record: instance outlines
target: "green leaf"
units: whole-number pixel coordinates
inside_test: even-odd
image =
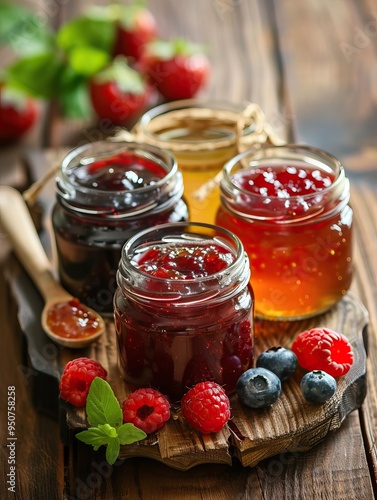
[[[106,458],[107,462],[111,465],[115,463],[116,460],[119,455],[120,447],[120,442],[118,436],[117,438],[113,438],[109,443],[106,450]]]
[[[135,426],[131,423],[126,423],[118,427],[116,431],[119,437],[120,443],[121,445],[131,444],[146,438],[147,434],[143,431]]]
[[[107,445],[110,441],[114,439],[113,437],[109,437],[108,434],[98,427],[92,427],[77,434],[76,433],[76,438],[85,443],[93,446],[94,450],[98,450],[99,447],[103,445]]]
[[[108,438],[110,443],[110,440],[118,437],[117,430],[113,427],[108,424],[99,424],[98,427],[99,431],[100,429]]]
[[[73,47],[68,56],[68,61],[73,70],[79,74],[91,76],[97,73],[105,67],[110,61],[110,54],[100,49],[84,46]]]
[[[122,410],[109,384],[104,380],[99,377],[96,377],[91,384],[87,399],[86,408],[89,424],[94,427],[103,424],[108,424],[113,427],[119,427],[122,423]]]
[[[47,98],[54,97],[57,93],[59,85],[58,83],[60,71],[62,70],[62,63],[53,51],[41,54],[25,57],[18,60],[7,69],[7,80],[10,85],[38,97]]]
[[[54,42],[54,36],[52,32],[33,11],[23,7],[4,2],[0,2],[0,43],[9,44],[16,53],[22,55],[29,55],[41,52],[47,50]]]
[[[62,114],[67,118],[76,119],[85,119],[90,117],[92,112],[92,107],[89,95],[88,94],[87,82],[78,80],[74,83],[60,90],[59,95],[59,102]]]
[[[92,18],[87,16],[83,16],[74,19],[62,26],[57,35],[57,42],[60,47],[66,51],[70,51],[74,48],[80,46],[86,46],[99,49],[109,53],[111,53],[114,41],[115,33],[115,25],[111,20],[107,19]]]

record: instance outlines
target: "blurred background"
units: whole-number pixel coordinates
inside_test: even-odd
[[[154,17],[157,38],[168,40],[179,37],[198,43],[209,60],[211,70],[209,78],[196,95],[240,102],[247,100],[255,102],[261,106],[274,129],[284,137],[324,148],[341,158],[349,169],[374,169],[377,147],[377,89],[377,7],[374,1],[334,0],[330,3],[323,0],[262,0],[218,0],[179,2],[172,0],[151,0],[140,5]],[[66,58],[72,56],[71,48],[83,43],[111,54],[111,35],[107,32],[108,26],[88,35],[88,29],[74,30],[59,39],[59,31],[81,16],[93,16],[102,21],[112,17],[92,7],[110,3],[69,0],[17,0],[13,2],[0,1],[0,56],[2,80],[7,81],[10,66],[13,81],[26,76],[20,87],[38,100],[41,112],[35,124],[23,137],[20,144],[44,147],[72,145],[84,140],[93,140],[109,133],[108,127],[100,127],[98,117],[90,105],[85,103],[83,87],[73,88],[75,78],[83,82],[104,66],[104,61],[80,71],[78,66],[93,60],[94,56],[77,56],[75,63],[66,63]],[[13,65],[21,59],[52,51],[45,65],[34,71],[35,88],[30,88],[30,65]],[[44,96],[38,93],[62,61],[64,59],[65,85],[61,80],[55,89],[47,88]],[[135,3],[118,2],[118,7]]]

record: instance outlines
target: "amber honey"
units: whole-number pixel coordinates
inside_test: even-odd
[[[309,147],[287,145],[276,147],[265,147],[257,151],[248,151],[234,158],[225,166],[221,189],[222,205],[217,214],[216,223],[232,231],[240,237],[250,260],[251,270],[251,282],[255,295],[255,314],[269,319],[300,319],[319,314],[328,309],[344,296],[350,286],[352,278],[352,210],[349,204],[349,182],[340,163],[331,154]]]
[[[201,187],[213,179],[222,169],[227,161],[238,153],[237,141],[238,125],[244,106],[221,102],[211,102],[195,100],[185,100],[159,106],[147,112],[135,127],[134,131],[138,140],[156,145],[173,153],[177,161],[179,170],[183,173],[184,197],[188,205],[190,220],[198,222],[214,223],[216,214],[220,204],[219,188],[215,187],[206,197],[199,198],[195,195]],[[253,127],[245,127],[243,134],[252,134]]]

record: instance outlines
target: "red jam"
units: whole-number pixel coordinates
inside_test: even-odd
[[[352,277],[351,255],[352,251],[352,211],[348,204],[349,196],[349,184],[342,170],[332,169],[326,164],[321,165],[316,155],[316,163],[305,164],[304,158],[312,153],[312,148],[303,151],[303,161],[285,162],[281,160],[280,164],[268,164],[268,157],[255,166],[256,160],[245,155],[239,161],[242,167],[229,172],[229,176],[222,181],[222,206],[217,213],[216,224],[234,232],[242,241],[250,260],[251,270],[251,282],[255,295],[256,315],[272,319],[298,319],[318,314],[328,309],[346,293],[350,285]],[[282,154],[283,148],[276,148],[278,154]],[[249,159],[251,168],[245,167]]]
[[[182,179],[172,158],[152,148],[150,152],[141,150],[142,146],[129,144],[123,146],[124,151],[119,153],[120,143],[107,143],[103,141],[72,151],[63,164],[61,173],[57,183],[57,202],[53,210],[52,217],[58,257],[60,281],[66,290],[85,304],[102,314],[112,313],[113,296],[116,288],[116,280],[115,276],[123,244],[134,234],[144,228],[167,222],[175,222],[187,220],[188,216],[187,206],[182,199],[183,188]],[[116,153],[111,154],[108,148],[113,148]]]
[[[298,167],[287,165],[282,165],[274,168],[266,166],[249,170],[235,175],[233,179],[234,184],[247,191],[266,196],[275,196],[279,198],[290,198],[296,196],[303,196],[320,191],[330,186],[334,180],[334,174],[329,172],[325,172],[318,169],[309,169],[302,167]]]
[[[97,190],[112,191],[132,191],[153,184],[160,180],[166,175],[166,171],[159,165],[152,161],[135,157],[134,153],[124,152],[98,161],[94,161],[86,165],[81,165],[74,169],[69,176],[72,182],[76,183],[83,187],[92,188]]]
[[[252,313],[252,296],[249,289],[249,268],[247,259],[243,252],[237,263],[242,265],[237,272],[241,272],[236,281],[233,274],[237,257],[231,249],[216,242],[204,241],[198,243],[189,241],[154,244],[135,252],[129,263],[125,262],[123,254],[118,277],[119,287],[115,295],[115,319],[121,367],[130,388],[150,386],[158,389],[175,401],[179,400],[188,388],[200,381],[211,380],[221,384],[229,394],[233,392],[238,378],[247,369],[252,366],[253,358]],[[127,275],[132,283],[135,272],[135,283],[129,286]]]
[[[144,254],[139,255],[136,265],[141,270],[152,276],[168,279],[196,279],[214,274],[223,270],[231,264],[234,260],[234,255],[228,250],[218,245],[209,245],[202,246],[186,244],[183,246],[157,246],[150,249]]]
[[[50,330],[56,335],[64,338],[81,339],[89,337],[99,332],[101,327],[98,316],[91,311],[86,307],[80,303],[78,299],[73,299],[70,301],[56,304],[48,310],[47,319],[47,324]]]

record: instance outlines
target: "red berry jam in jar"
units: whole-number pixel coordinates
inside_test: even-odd
[[[250,259],[251,271],[251,282],[255,295],[255,311],[257,316],[269,319],[285,320],[306,318],[324,312],[342,298],[349,288],[352,280],[352,226],[353,212],[349,205],[350,192],[348,180],[340,163],[332,155],[314,148],[296,145],[266,147],[256,150],[249,150],[233,158],[224,168],[221,190],[222,205],[217,214],[216,223],[239,236]]]
[[[210,380],[221,384],[228,393],[233,392],[238,377],[253,364],[253,297],[249,282],[250,272],[248,259],[238,238],[224,229],[204,224],[178,223],[161,225],[149,230],[142,231],[130,239],[123,248],[117,276],[118,286],[114,299],[115,320],[121,369],[124,377],[131,389],[151,386],[161,391],[174,401],[178,401],[187,390],[198,382]]]
[[[163,223],[173,223],[188,220],[188,208],[182,198],[183,190],[182,175],[178,172],[176,162],[172,155],[159,148],[143,144],[102,141],[83,146],[73,150],[64,158],[57,181],[57,200],[52,213],[52,220],[56,243],[60,280],[63,286],[83,303],[103,314],[113,313],[113,297],[116,287],[116,273],[123,244],[134,234],[144,228]]]

